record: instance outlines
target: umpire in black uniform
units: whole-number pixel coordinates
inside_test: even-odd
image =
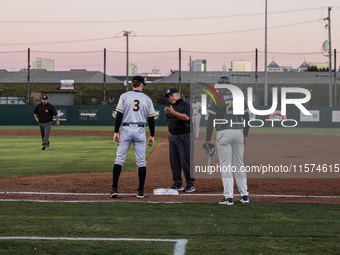
[[[46,150],[49,149],[49,139],[51,127],[52,127],[53,117],[54,115],[56,118],[56,125],[59,126],[60,124],[58,116],[58,114],[55,108],[52,104],[48,103],[48,96],[44,95],[41,103],[37,105],[33,113],[34,113],[34,117],[37,122],[39,122],[41,136],[42,138],[42,150]]]
[[[191,109],[190,104],[181,99],[178,90],[173,88],[167,90],[165,97],[168,97],[171,104],[171,106],[164,109],[166,114],[169,132],[169,145],[170,161],[173,178],[173,185],[169,188],[179,190],[185,192],[195,192],[194,183],[195,179],[194,178],[193,151],[193,146],[191,146],[191,134],[193,134],[193,127],[190,118],[190,113]],[[181,173],[182,168],[186,181],[186,188],[183,189]]]

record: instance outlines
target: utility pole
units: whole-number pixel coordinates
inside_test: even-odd
[[[258,103],[258,50],[256,47],[255,58],[255,104],[257,107]]]
[[[267,106],[268,104],[268,92],[267,75],[267,0],[265,2],[265,61],[264,82],[264,105]]]
[[[124,32],[123,36],[126,36],[126,91],[130,90],[129,89],[129,60],[128,55],[129,57],[128,53],[129,55],[128,46],[128,35],[131,34],[131,31],[122,31]]]
[[[191,56],[189,56],[189,71],[191,72],[192,71],[191,64]]]
[[[179,93],[181,97],[181,48],[179,48]]]
[[[28,106],[30,104],[29,100],[30,102],[30,48],[28,48],[28,67],[27,72],[28,70],[27,75],[27,104]]]
[[[332,107],[332,59],[331,42],[331,23],[330,12],[332,8],[333,7],[328,7],[328,17],[323,20],[328,20],[328,24],[326,24],[326,28],[328,29],[329,45],[329,65],[329,80],[330,78],[329,85],[329,107]]]
[[[331,22],[330,13],[332,8],[330,7],[328,7],[328,21],[329,39],[329,75],[330,79],[329,84],[329,106],[332,107],[332,59],[331,42]]]

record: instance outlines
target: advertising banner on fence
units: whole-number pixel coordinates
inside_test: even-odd
[[[332,111],[332,122],[340,122],[340,111]]]
[[[79,120],[98,120],[98,110],[94,109],[83,109],[79,110]]]
[[[318,110],[310,110],[308,111],[312,114],[309,116],[305,115],[304,113],[300,112],[300,121],[303,122],[319,122],[320,120],[320,111]]]
[[[65,109],[56,109],[58,113],[59,122],[60,121],[66,121],[67,119],[67,110]],[[54,115],[53,117],[53,121],[56,121],[56,119]]]

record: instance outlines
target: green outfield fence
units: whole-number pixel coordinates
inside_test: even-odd
[[[83,106],[55,106],[59,114],[61,125],[102,126],[110,126],[115,124],[115,106],[81,105]],[[283,124],[287,126],[291,126],[297,123],[297,127],[315,127],[340,128],[340,107],[306,107],[313,115],[309,117],[303,116],[298,108],[293,106],[287,106],[287,119],[292,119],[296,121],[295,123],[292,121],[285,121]],[[33,125],[37,124],[33,116],[35,105],[0,105],[0,125]],[[274,127],[282,127],[282,123],[281,121],[272,122],[267,120],[269,116],[255,116],[251,115],[251,118],[264,121],[263,122],[253,120],[250,125],[259,126],[270,127],[274,124]],[[165,105],[156,105],[155,109],[158,115],[156,122],[156,126],[167,126],[164,110]],[[206,120],[205,116],[202,116],[201,121],[201,126],[206,126]],[[255,108],[259,110],[269,109],[269,107],[260,106]],[[274,119],[280,119],[280,115],[275,115]]]

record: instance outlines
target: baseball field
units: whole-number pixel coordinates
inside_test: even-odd
[[[112,140],[112,127],[53,127],[51,134],[51,150],[42,151],[38,128],[34,126],[0,126],[0,254],[338,254],[340,249],[340,196],[339,173],[334,171],[339,163],[338,150],[340,142],[340,131],[336,129],[298,129],[271,128],[251,129],[245,148],[245,164],[250,166],[263,164],[303,166],[305,174],[296,178],[269,176],[262,173],[263,179],[257,176],[248,179],[250,204],[241,204],[236,186],[233,206],[218,205],[223,190],[221,179],[215,175],[197,178],[195,183],[196,193],[158,196],[153,194],[153,189],[170,187],[172,183],[169,160],[166,128],[156,128],[157,145],[147,150],[147,175],[144,200],[135,198],[138,182],[133,149],[129,153],[118,187],[120,195],[116,200],[109,197],[116,148]],[[334,174],[330,177],[322,173],[321,177],[312,178],[310,169],[325,164],[329,172],[332,165]],[[206,156],[203,150],[195,156],[195,162],[206,161]],[[204,141],[204,132],[196,142],[198,149]],[[306,163],[310,172],[305,171]]]

